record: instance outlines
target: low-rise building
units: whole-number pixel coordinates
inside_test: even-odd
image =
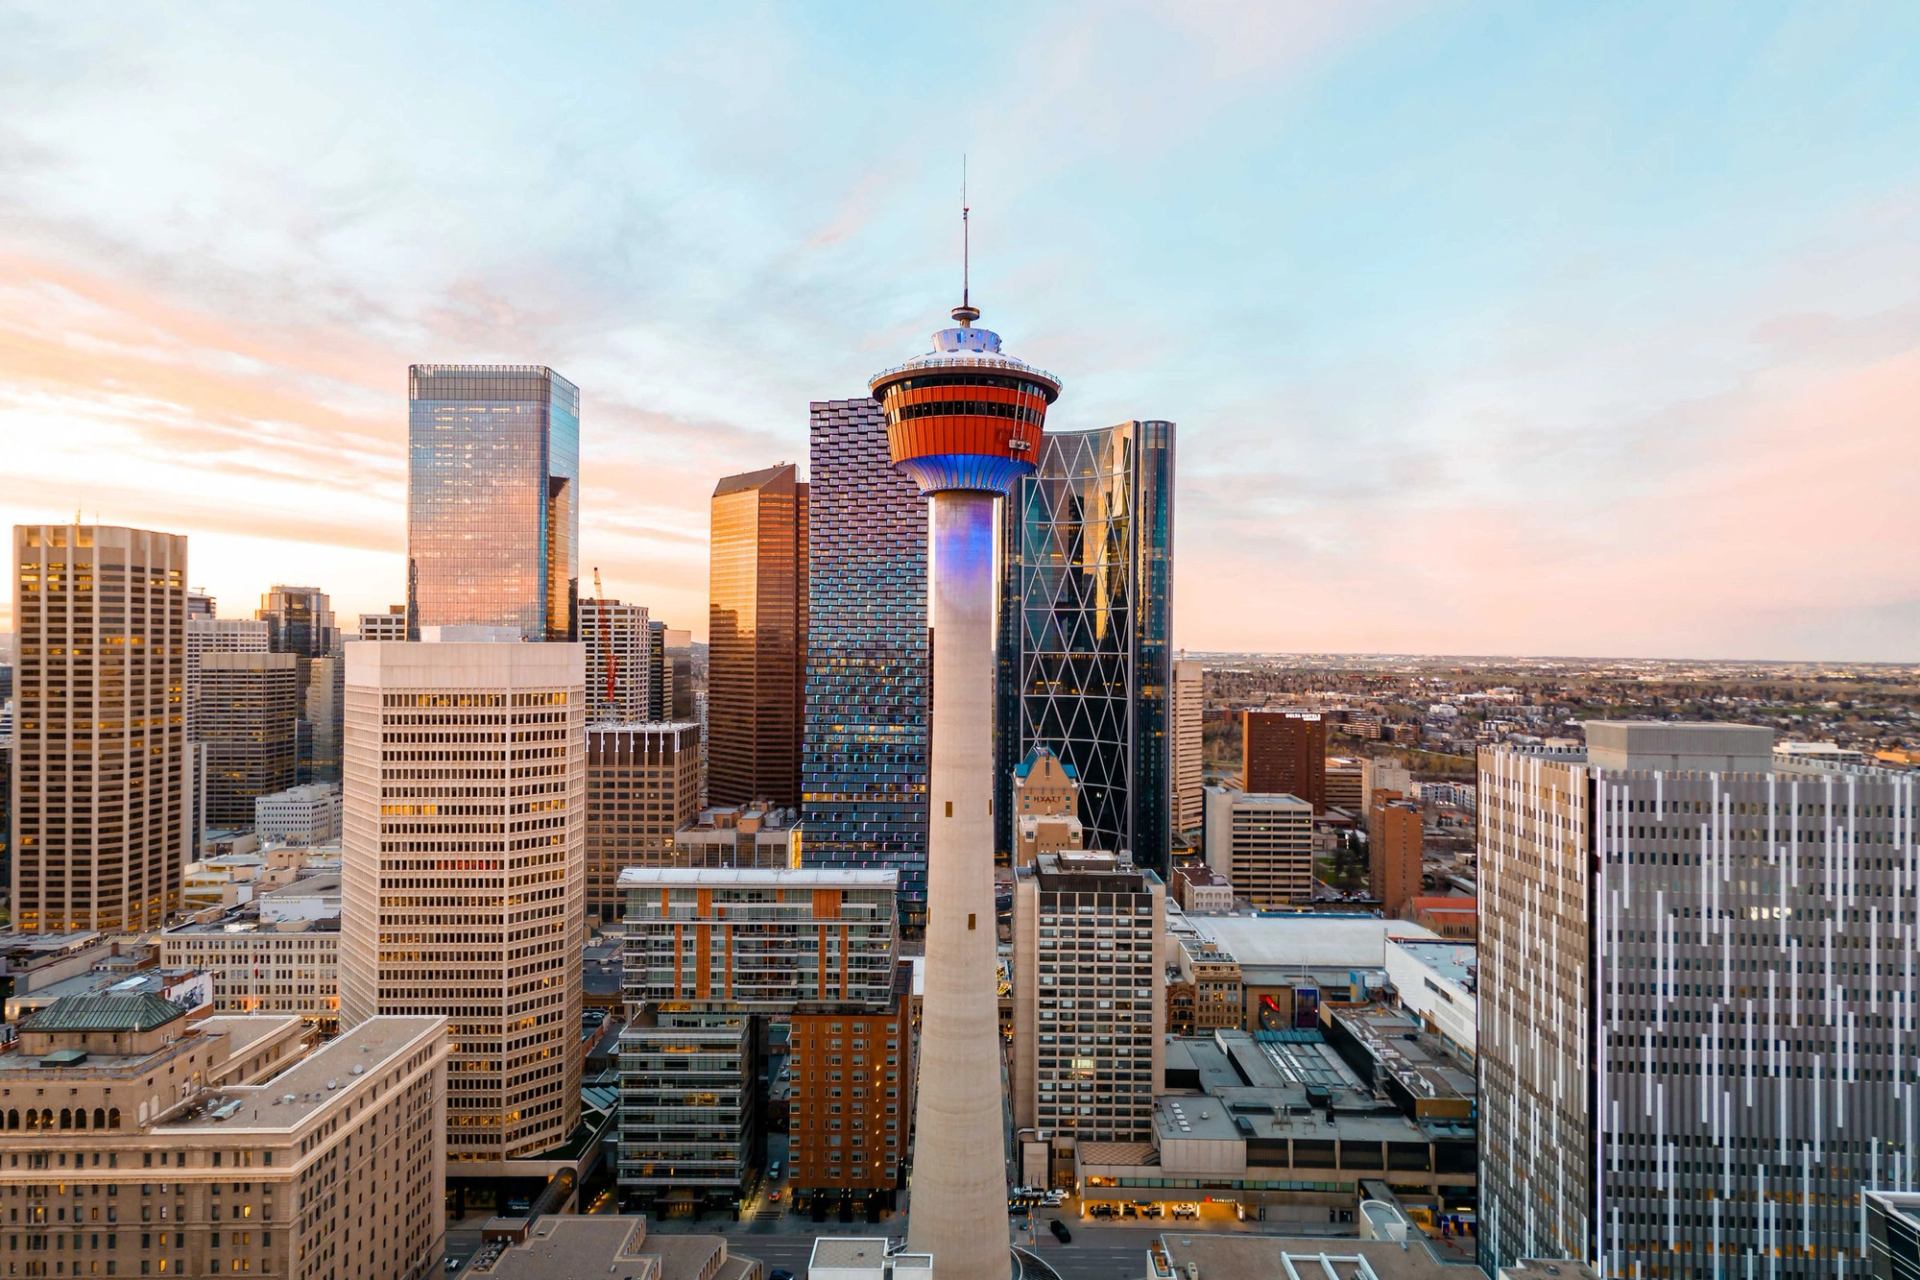
[[[795,810],[756,803],[737,806],[722,806],[701,810],[696,821],[674,832],[671,865],[682,868],[792,870],[802,867],[802,830]]]
[[[205,971],[212,979],[212,1008],[219,1014],[289,1014],[307,1020],[329,1034],[337,1029],[339,1006],[338,971],[339,918],[270,920],[245,910],[217,921],[179,926],[158,937],[161,965]]]
[[[932,1254],[923,1253],[890,1252],[890,1242],[884,1237],[823,1237],[815,1238],[807,1267],[806,1280],[930,1280],[934,1273]]]
[[[1169,1232],[1158,1237],[1149,1252],[1146,1280],[1187,1280],[1195,1275],[1210,1280],[1269,1280],[1279,1277],[1319,1280],[1485,1280],[1485,1272],[1452,1259],[1442,1259],[1423,1243],[1406,1246],[1389,1240],[1311,1237],[1292,1238],[1221,1233]]]
[[[1477,947],[1472,943],[1448,939],[1395,937],[1388,940],[1385,950],[1385,969],[1399,1005],[1471,1058],[1477,1052]]]
[[[1188,914],[1230,913],[1235,907],[1233,884],[1208,863],[1200,862],[1178,866],[1172,871],[1169,888],[1175,903]]]
[[[1374,1093],[1317,1032],[1251,1033],[1222,1031],[1208,1037],[1170,1039],[1166,1053],[1166,1091],[1155,1100],[1153,1135],[1149,1142],[1081,1142],[1074,1152],[1074,1187],[1084,1202],[1180,1203],[1207,1200],[1250,1218],[1325,1222],[1328,1211],[1351,1211],[1362,1198],[1362,1182],[1385,1179],[1404,1203],[1453,1206],[1471,1202],[1477,1176],[1472,1124],[1416,1119]]]
[[[308,846],[338,842],[342,833],[342,810],[341,787],[330,783],[311,783],[261,796],[254,801],[254,831],[262,841],[286,845]]]
[[[496,1280],[571,1280],[575,1277],[628,1277],[632,1280],[762,1280],[764,1273],[758,1261],[732,1251],[725,1236],[687,1233],[649,1233],[646,1219],[632,1216],[549,1214],[536,1219],[523,1241],[488,1243],[471,1261],[466,1274]]]
[[[1444,938],[1463,941],[1476,941],[1478,934],[1478,898],[1470,895],[1435,896],[1427,895],[1414,898],[1405,913],[1408,918]]]
[[[12,1234],[4,1253],[36,1274],[54,1275],[57,1258],[70,1275],[267,1275],[339,1280],[378,1275],[413,1280],[438,1272],[444,1243],[446,1028],[442,1018],[376,1017],[317,1049],[301,1020],[281,1017],[212,1017],[196,1023],[166,1000],[142,994],[63,1000],[22,1024],[18,1051],[0,1060],[0,1209]]]
[[[1388,938],[1431,936],[1412,923],[1373,916],[1299,913],[1272,915],[1183,916],[1168,926],[1171,933],[1187,932],[1209,941],[1239,966],[1243,1006],[1240,1026],[1251,1032],[1318,1028],[1323,1005],[1363,1001],[1387,985],[1385,962]]]

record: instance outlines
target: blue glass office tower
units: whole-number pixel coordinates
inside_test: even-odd
[[[1034,745],[1046,745],[1079,773],[1086,847],[1129,853],[1135,863],[1167,876],[1171,847],[1171,579],[1175,424],[1164,421],[1132,421],[1096,430],[1047,433],[1036,471],[1018,483],[1004,509],[996,730],[996,842],[1003,855],[1012,850],[1011,789],[1013,772]]]
[[[579,449],[579,392],[573,384],[545,366],[414,365],[410,370],[408,537],[408,626],[412,638],[425,626],[476,625],[514,628],[527,640],[577,640]]]
[[[809,599],[803,755],[803,858],[810,866],[896,869],[903,914],[917,919],[924,907],[926,880],[929,669],[927,602],[927,509],[914,481],[892,468],[884,412],[872,398],[814,402],[810,407]]]

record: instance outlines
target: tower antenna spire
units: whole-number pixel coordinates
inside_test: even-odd
[[[963,152],[962,210],[963,232],[963,303],[951,312],[952,316],[963,328],[969,326],[980,317],[980,311],[970,305],[970,209],[967,196],[967,160]]]

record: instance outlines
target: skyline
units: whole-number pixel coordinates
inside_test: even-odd
[[[806,459],[809,402],[858,396],[872,372],[923,348],[959,289],[959,157],[969,156],[975,302],[1067,386],[1050,424],[1066,431],[1165,417],[1182,430],[1174,646],[1199,650],[1920,661],[1919,459],[1911,445],[1919,389],[1920,13],[1888,7],[1805,14],[1784,6],[1500,13],[1411,4],[1225,12],[1150,5],[1041,9],[1020,27],[918,12],[878,31],[827,11],[771,8],[725,23],[595,6],[556,16],[390,10],[0,13],[0,80],[36,106],[0,124],[0,168],[15,205],[0,235],[0,425],[11,445],[0,500],[7,524],[86,517],[190,536],[191,577],[235,616],[275,582],[313,582],[349,617],[405,599],[406,376],[409,363],[545,363],[581,387],[581,561],[604,569],[609,592],[705,639],[708,498],[721,476]]]

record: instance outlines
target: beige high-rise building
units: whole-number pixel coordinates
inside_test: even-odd
[[[340,949],[341,1024],[348,1029],[377,1014],[447,1016],[453,1047],[447,1110],[449,1159],[458,1171],[484,1175],[504,1170],[477,1166],[545,1152],[567,1140],[579,1121],[582,1059],[579,1049],[585,909],[585,746],[582,648],[576,643],[358,643],[348,648],[343,864],[343,931]]]
[[[181,536],[120,527],[75,524],[14,527],[17,650],[11,827],[13,921],[22,932],[157,929],[177,907],[193,822],[185,719],[187,539]]]
[[[1204,753],[1204,667],[1199,661],[1182,659],[1173,663],[1171,772],[1173,790],[1172,829],[1175,834],[1199,831],[1203,818]]]
[[[22,1024],[19,1047],[0,1067],[0,1252],[11,1276],[203,1276],[243,1274],[316,1280],[415,1279],[439,1272],[444,1243],[446,1027],[438,1018],[376,1018],[315,1049],[310,1030],[298,1017],[189,1017],[158,995],[87,995],[61,999]]]
[[[617,884],[623,867],[670,865],[677,831],[698,813],[699,769],[699,725],[688,723],[590,724],[586,730],[586,907],[589,917],[603,924],[620,920],[625,899]]]
[[[205,747],[203,780],[204,814],[200,822],[206,829],[245,830],[253,828],[256,800],[292,788],[296,775],[301,702],[299,658],[293,653],[215,652],[201,656],[196,734]]]
[[[1313,889],[1312,806],[1302,798],[1284,794],[1255,794],[1228,787],[1206,787],[1205,862],[1230,881],[1236,892],[1259,908],[1270,909],[1310,901]]]
[[[1159,947],[1166,920],[1163,883],[1153,873],[1104,852],[1042,854],[1036,864],[1016,872],[1014,912],[1014,1037],[1011,1083],[1015,1127],[1042,1129],[1056,1139],[1147,1143],[1153,1139],[1153,1099],[1163,1077],[1166,1013]]]

